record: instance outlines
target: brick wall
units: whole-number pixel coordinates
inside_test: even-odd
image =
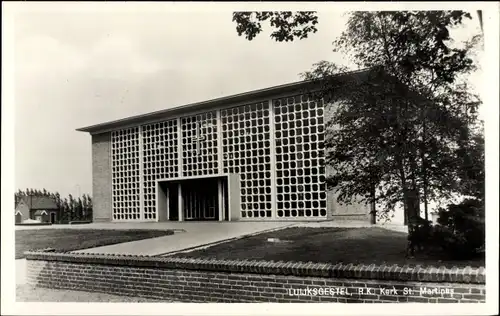
[[[37,252],[26,252],[28,284],[35,286],[62,289],[69,289],[188,302],[383,302],[453,302],[474,303],[485,302],[485,268],[473,269],[469,268],[459,269],[381,266],[276,262],[208,260],[161,257],[131,256],[120,256],[93,254],[80,254]]]
[[[111,164],[111,132],[106,133],[92,135],[92,177],[93,193],[93,222],[106,222],[111,221],[112,199],[111,195],[112,189]]]

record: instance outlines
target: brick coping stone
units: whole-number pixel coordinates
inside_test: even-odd
[[[244,260],[223,260],[217,259],[183,258],[109,254],[57,252],[52,248],[24,252],[27,260],[33,260],[52,261],[125,266],[159,268],[239,273],[244,273],[299,276],[306,277],[315,277],[357,279],[370,279],[404,281],[437,282],[474,284],[485,284],[486,276],[484,267],[476,268],[467,267],[463,268],[453,267],[454,268],[427,266],[429,267],[415,266],[383,265],[345,264],[339,263],[335,264],[323,263]]]

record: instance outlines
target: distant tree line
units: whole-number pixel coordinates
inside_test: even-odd
[[[18,190],[15,194],[15,199],[16,205],[22,199],[29,196],[38,197],[47,197],[52,198],[55,202],[57,207],[60,211],[61,223],[68,223],[72,221],[92,221],[92,200],[89,194],[84,194],[80,197],[75,197],[70,194],[66,197],[62,198],[59,192],[51,192],[46,190],[45,188],[41,190],[29,188],[25,190]]]

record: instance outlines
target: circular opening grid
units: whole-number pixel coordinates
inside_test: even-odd
[[[267,102],[241,106],[221,111],[221,117],[223,137],[223,172],[228,173],[239,173],[241,190],[241,218],[268,218],[272,216],[271,193],[271,169],[269,123],[270,125],[269,106]]]
[[[324,180],[324,171],[318,159],[322,154],[320,152],[323,128],[322,123],[323,105],[304,96],[297,96],[273,101],[275,116],[276,164],[277,206],[277,216],[285,218],[290,217],[326,217],[326,194],[318,195],[319,186]]]

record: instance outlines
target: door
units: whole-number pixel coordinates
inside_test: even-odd
[[[169,213],[168,211],[169,216],[168,220],[173,221],[177,221],[179,220],[178,199],[178,183],[170,183],[172,184],[168,184],[168,205]]]
[[[57,213],[53,212],[51,213],[50,214],[50,221],[53,225],[56,221],[56,214]]]
[[[218,178],[202,178],[200,179],[188,180],[182,182],[182,196],[184,215],[184,220],[218,220],[219,213]]]

